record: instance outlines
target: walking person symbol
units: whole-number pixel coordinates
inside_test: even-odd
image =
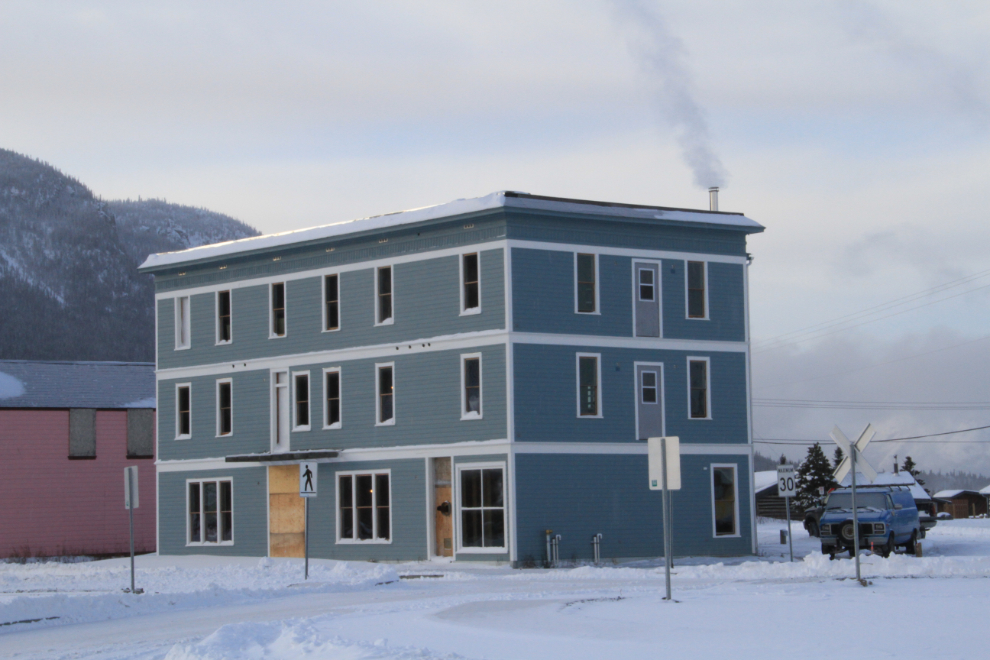
[[[313,474],[308,465],[307,465],[303,474],[305,480],[304,491],[314,491],[313,487],[312,478]]]

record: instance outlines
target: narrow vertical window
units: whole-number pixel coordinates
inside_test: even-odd
[[[649,371],[643,371],[641,374],[642,381],[641,388],[642,404],[656,404],[658,401],[658,381],[657,372]]]
[[[389,474],[376,474],[374,478],[374,490],[375,510],[376,514],[375,521],[375,538],[386,540],[390,539],[390,513]]]
[[[355,500],[357,536],[358,540],[368,540],[374,538],[374,509],[372,479],[372,475],[356,475],[355,480]]]
[[[648,268],[639,269],[639,300],[644,301],[652,302],[656,300],[655,292],[655,270]]]
[[[377,269],[377,323],[381,324],[389,322],[393,317],[392,296],[392,271],[391,267],[381,267]]]
[[[688,318],[698,318],[703,319],[707,317],[706,310],[706,267],[705,262],[689,262],[687,264],[688,314]]]
[[[325,331],[339,330],[339,297],[338,274],[324,276],[324,283]]]
[[[176,438],[189,438],[191,435],[191,405],[190,386],[186,385],[176,387]]]
[[[579,394],[579,416],[599,417],[599,389],[598,358],[591,356],[579,356],[578,360]]]
[[[217,293],[216,301],[217,311],[217,343],[228,343],[232,340],[231,323],[231,291],[221,291]]]
[[[202,497],[203,505],[203,521],[204,541],[208,543],[216,543],[218,540],[218,513],[217,482],[205,482],[203,485],[203,493]]]
[[[340,371],[325,371],[326,413],[325,427],[339,428],[341,423],[341,394]]]
[[[201,483],[188,483],[189,490],[188,494],[189,510],[189,543],[198,543],[202,541],[201,532],[201,505],[200,501],[201,487]]]
[[[378,424],[386,424],[394,422],[394,395],[393,368],[389,366],[378,367]]]
[[[475,418],[481,416],[481,362],[480,357],[463,358],[463,382],[464,386],[462,418]]]
[[[297,431],[310,429],[310,405],[309,376],[308,372],[294,374],[293,384],[294,392],[294,426],[293,430]]]
[[[462,469],[460,475],[461,545],[464,548],[501,548],[505,546],[504,477],[502,468],[484,468],[482,469]]]
[[[275,283],[271,285],[271,337],[283,337],[286,333],[286,308],[285,283]]]
[[[220,490],[220,540],[226,542],[232,541],[232,501],[231,482],[227,481],[219,482]]]
[[[730,466],[712,466],[713,492],[714,526],[715,536],[737,536],[737,517],[736,513],[737,501],[735,468]]]
[[[230,435],[232,432],[232,383],[229,381],[219,381],[217,385],[218,425],[217,435]]]
[[[190,297],[186,296],[175,298],[175,350],[190,348],[191,341]]]
[[[462,260],[462,271],[463,285],[462,298],[463,306],[462,311],[478,311],[480,307],[479,282],[479,257],[477,253],[463,255]]]
[[[596,254],[576,254],[577,286],[577,311],[581,313],[596,313]]]
[[[339,479],[339,505],[340,527],[340,539],[353,539],[354,535],[353,512],[354,514],[352,485],[353,477],[349,476],[341,476]]]
[[[690,400],[690,417],[694,419],[704,419],[709,417],[709,399],[708,360],[689,360]]]

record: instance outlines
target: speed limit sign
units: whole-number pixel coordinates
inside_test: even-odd
[[[778,495],[781,497],[796,497],[796,482],[794,466],[790,465],[779,465],[777,468],[777,475]]]

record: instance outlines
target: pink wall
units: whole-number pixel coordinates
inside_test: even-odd
[[[139,465],[139,508],[134,510],[135,552],[152,552],[156,545],[156,496],[154,459],[127,459],[126,411],[96,411],[96,459],[68,460],[69,414],[67,410],[0,410],[0,556],[102,555],[129,552],[129,528],[127,511],[124,507],[123,468],[132,465]]]

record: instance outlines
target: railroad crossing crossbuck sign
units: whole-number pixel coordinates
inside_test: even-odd
[[[872,483],[877,479],[877,472],[863,456],[862,452],[873,438],[875,433],[871,425],[867,425],[855,444],[851,443],[836,425],[829,436],[843,449],[845,456],[833,475],[835,480],[840,483],[849,473],[854,460],[857,469]],[[856,456],[852,456],[855,450]]]

